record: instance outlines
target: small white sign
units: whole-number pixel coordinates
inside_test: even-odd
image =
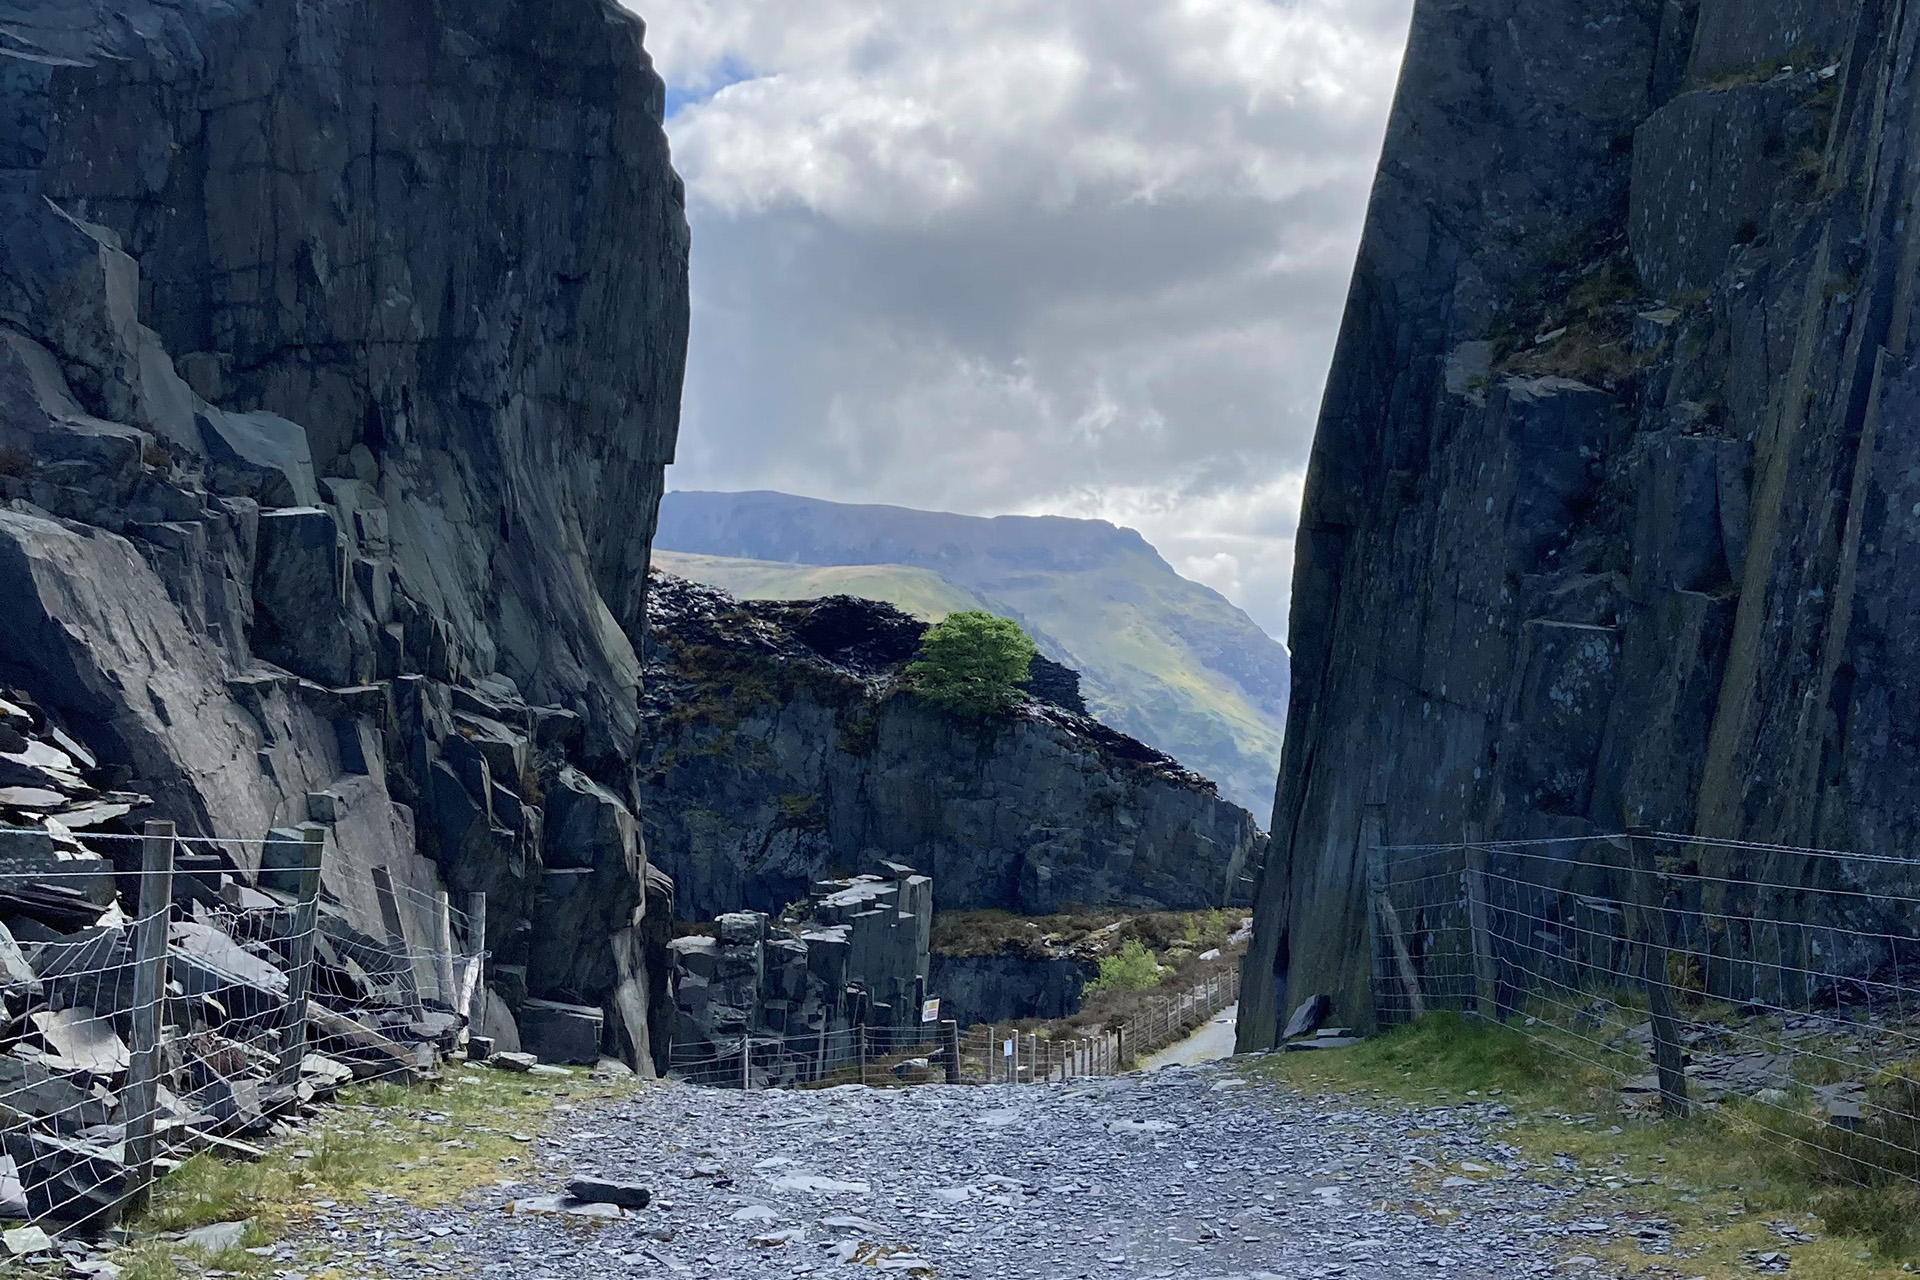
[[[932,998],[923,1001],[921,1016],[922,1023],[934,1023],[939,1021],[940,1013],[940,998]]]
[[[1003,1057],[1010,1058],[1014,1056],[1015,1041],[1010,1038],[1003,1041]]]

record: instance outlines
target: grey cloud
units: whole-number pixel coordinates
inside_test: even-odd
[[[842,500],[894,502],[989,514],[1010,511],[1097,516],[1139,527],[1180,569],[1221,589],[1282,635],[1298,489],[1384,117],[1408,0],[1357,3],[1147,0],[1122,8],[1092,0],[1005,0],[969,8],[824,0],[815,17],[771,0],[706,0],[654,21],[650,42],[671,85],[747,77],[668,122],[689,187],[695,234],[695,332],[676,487],[779,488]],[[997,78],[984,40],[1014,47],[1029,28],[1040,49],[1034,103]]]

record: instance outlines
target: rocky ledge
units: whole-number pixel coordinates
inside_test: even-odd
[[[898,861],[932,875],[939,910],[1000,909],[1039,915],[1079,903],[1140,910],[1200,908],[1244,900],[1267,841],[1250,814],[1220,798],[1211,782],[1079,711],[1075,673],[1053,663],[1037,662],[1027,699],[1012,717],[983,723],[959,719],[912,694],[902,678],[925,626],[890,605],[845,597],[799,602],[741,602],[716,589],[655,573],[652,582],[639,784],[648,848],[674,880],[679,914],[694,921],[747,909],[777,913],[820,881]]]

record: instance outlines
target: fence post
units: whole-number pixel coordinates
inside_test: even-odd
[[[135,967],[128,1084],[122,1100],[125,1123],[125,1148],[131,1211],[136,1213],[146,1206],[154,1178],[154,1128],[161,1053],[160,1035],[166,983],[166,963],[172,892],[175,826],[171,821],[150,821],[145,824],[139,910],[133,937]]]
[[[856,1027],[856,1046],[859,1064],[859,1081],[864,1087],[867,1083],[867,1030],[864,1023]]]
[[[433,958],[435,977],[441,1000],[451,1008],[458,1010],[459,1006],[454,980],[451,911],[448,892],[441,890],[436,892],[434,900],[434,923],[435,933]]]
[[[297,1082],[305,1054],[307,1009],[317,928],[317,896],[321,876],[326,828],[317,824],[308,824],[302,827],[302,863],[289,941],[289,996],[283,1029],[278,1078],[280,1085],[291,1086]]]
[[[1394,902],[1386,890],[1386,863],[1380,851],[1380,818],[1370,811],[1361,823],[1361,839],[1367,843],[1367,891],[1373,900],[1373,910],[1366,913],[1370,933],[1383,926],[1394,953],[1394,969],[1400,973],[1400,984],[1407,994],[1407,1005],[1415,1017],[1427,1017],[1427,1000],[1421,996],[1421,978],[1413,967],[1413,956],[1407,953],[1407,941],[1400,930],[1400,912],[1394,911]],[[1375,946],[1375,958],[1379,958],[1379,946]]]
[[[1489,923],[1487,885],[1487,857],[1485,848],[1480,844],[1480,824],[1470,823],[1464,825],[1465,874],[1468,897],[1471,939],[1476,978],[1476,1011],[1480,1017],[1499,1021],[1503,1015],[1498,1004],[1497,973]]]
[[[956,1085],[961,1083],[959,1030],[957,1020],[943,1020],[940,1026],[943,1045],[947,1056],[946,1072],[948,1084]]]
[[[741,1088],[743,1092],[750,1091],[750,1062],[751,1044],[750,1035],[743,1032],[741,1059]]]
[[[1663,1111],[1671,1115],[1685,1117],[1690,1109],[1684,1070],[1684,1054],[1671,1001],[1663,917],[1660,912],[1662,897],[1657,861],[1643,839],[1631,835],[1608,838],[1608,843],[1623,856],[1610,860],[1617,871],[1629,880],[1621,897],[1629,924],[1630,943],[1638,954],[1638,976],[1648,996],[1656,1073]]]
[[[475,1029],[485,1017],[487,1009],[486,965],[488,952],[487,943],[487,894],[482,891],[469,892],[467,914],[468,945],[473,969],[470,975],[472,999],[464,1011],[468,1024],[468,1035],[475,1034]]]
[[[416,1020],[422,1017],[423,1011],[390,873],[385,866],[374,866],[371,873],[389,952],[397,963],[402,995],[411,1016]]]

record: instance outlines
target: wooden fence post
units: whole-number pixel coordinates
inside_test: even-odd
[[[1480,842],[1480,829],[1478,823],[1468,823],[1464,827],[1465,869],[1471,939],[1476,978],[1476,1011],[1480,1017],[1498,1021],[1502,1017],[1498,1002],[1497,971],[1489,924],[1486,850]]]
[[[134,982],[128,1083],[121,1099],[131,1212],[145,1208],[154,1179],[154,1130],[161,1051],[160,1036],[167,978],[166,963],[172,894],[171,890],[176,826],[170,821],[152,821],[145,823],[138,915],[133,936]]]
[[[326,829],[318,824],[308,824],[302,827],[302,862],[289,940],[289,994],[283,1027],[278,1079],[283,1086],[293,1086],[298,1080],[307,1042],[307,1010],[317,929],[317,895],[321,878]]]
[[[1376,912],[1388,933],[1400,982],[1407,996],[1412,1017],[1418,1019],[1425,1016],[1426,1008],[1418,977],[1405,942],[1401,924],[1396,910],[1387,894],[1383,891],[1375,896]]]
[[[943,1044],[947,1057],[946,1073],[947,1083],[955,1085],[961,1083],[959,1030],[957,1020],[944,1020],[940,1025]]]

